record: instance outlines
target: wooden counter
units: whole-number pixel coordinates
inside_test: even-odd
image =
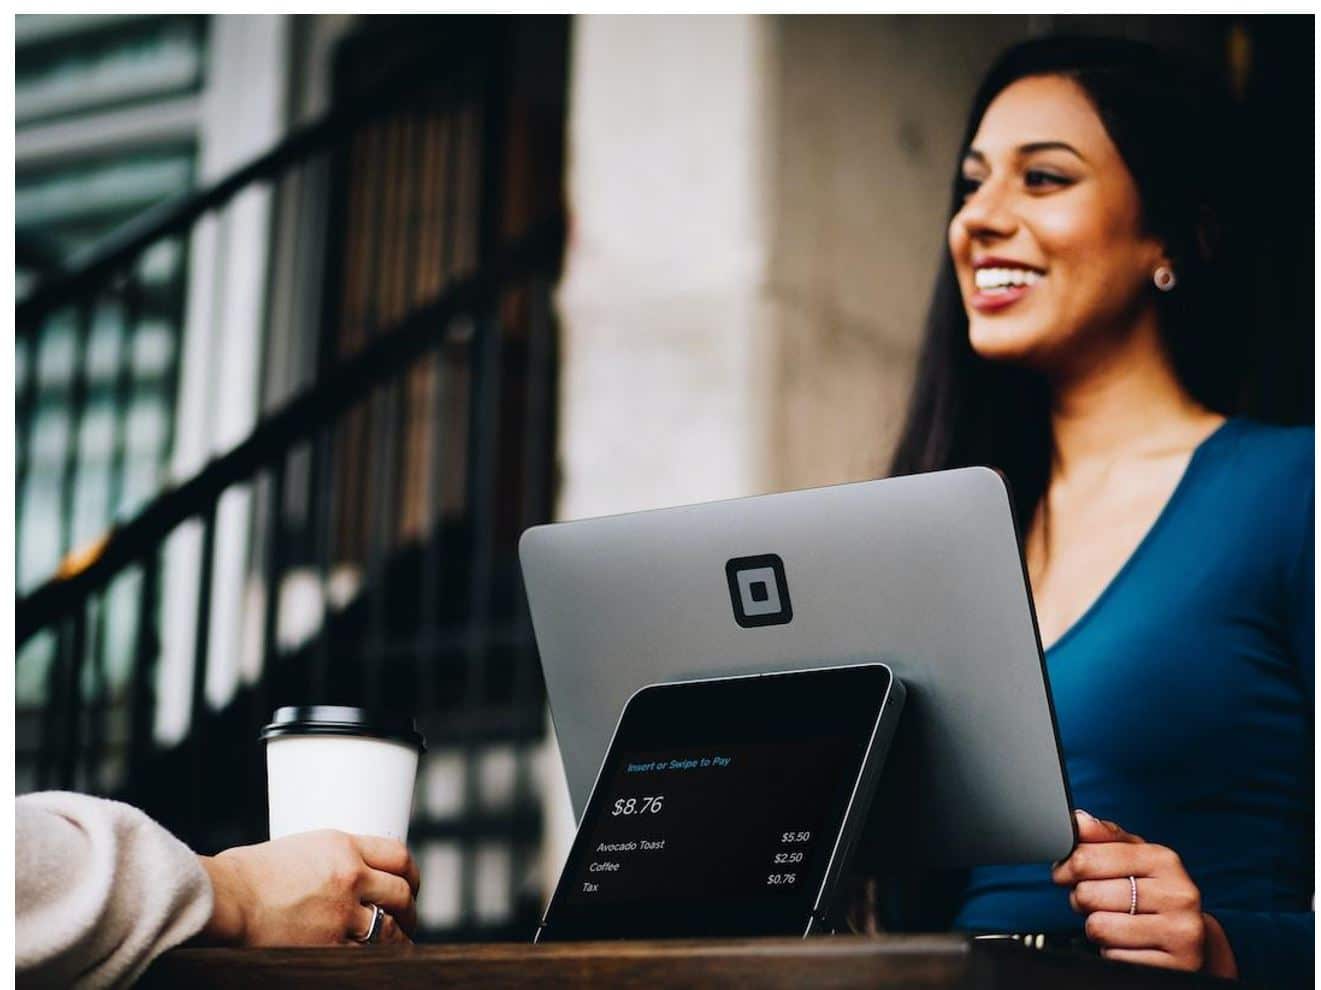
[[[478,944],[312,949],[180,949],[162,956],[143,979],[142,987],[237,988],[391,987],[403,990],[503,987],[702,987],[961,988],[1153,988],[1227,987],[1232,984],[1198,976],[1026,948],[1011,942],[976,942],[964,935],[860,936],[779,939],[531,944]]]

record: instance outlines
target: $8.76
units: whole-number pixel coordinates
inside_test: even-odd
[[[662,810],[664,795],[659,795],[615,800],[611,813],[614,816],[650,813],[656,814]]]

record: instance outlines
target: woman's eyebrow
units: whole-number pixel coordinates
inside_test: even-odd
[[[1020,155],[1049,150],[1061,150],[1066,151],[1074,155],[1084,162],[1088,160],[1075,148],[1064,141],[1043,141],[1020,145],[1017,150]]]
[[[1016,150],[1017,154],[1021,156],[1037,152],[1051,150],[1061,150],[1066,151],[1074,155],[1084,162],[1088,160],[1075,148],[1064,141],[1041,141],[1020,145]],[[968,148],[964,154],[964,160],[971,160],[981,164],[986,164],[986,156],[976,148]]]

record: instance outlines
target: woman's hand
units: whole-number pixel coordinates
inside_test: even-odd
[[[407,943],[416,926],[415,898],[419,884],[419,873],[405,845],[394,840],[325,830],[289,836],[261,844],[229,849],[214,857],[199,857],[211,878],[215,899],[212,916],[202,934],[202,939],[223,944],[255,946],[317,945],[351,943],[366,933],[374,915],[370,904],[379,905],[384,912],[377,940],[383,943]]]
[[[1070,857],[1056,865],[1051,876],[1055,883],[1071,887],[1070,903],[1074,910],[1086,916],[1084,930],[1089,939],[1100,946],[1103,957],[1115,960],[1237,977],[1237,967],[1224,930],[1214,918],[1202,912],[1200,893],[1174,850],[1147,842],[1109,821],[1102,821],[1081,810],[1076,812],[1080,842]],[[1130,915],[1132,888],[1129,878],[1135,878],[1137,889],[1137,913]]]

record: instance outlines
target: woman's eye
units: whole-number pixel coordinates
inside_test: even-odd
[[[1037,170],[1030,170],[1025,173],[1025,184],[1030,188],[1045,188],[1051,186],[1061,186],[1069,184],[1069,180],[1062,176],[1053,173]]]
[[[958,183],[958,192],[961,199],[965,199],[974,194],[981,184],[981,180],[976,179],[966,176],[960,176]]]

